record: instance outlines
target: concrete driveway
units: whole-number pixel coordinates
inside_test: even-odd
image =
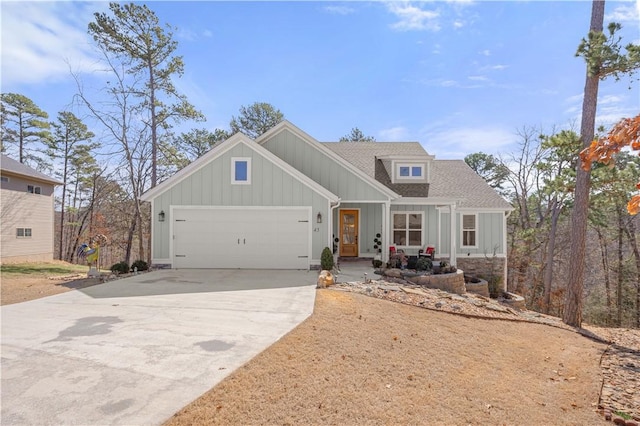
[[[32,301],[1,307],[2,331],[1,354],[1,424],[6,425],[81,425],[144,425],[161,423],[182,407],[218,383],[226,376],[291,330],[313,312],[317,274],[313,271],[165,270],[157,271]]]

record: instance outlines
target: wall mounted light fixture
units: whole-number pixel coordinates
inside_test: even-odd
[[[164,222],[165,218],[165,213],[162,209],[158,215],[158,218],[159,222]]]
[[[317,218],[317,223],[322,223],[322,214],[319,212],[318,211]]]

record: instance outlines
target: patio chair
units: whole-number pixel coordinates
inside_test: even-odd
[[[435,255],[435,247],[431,246],[427,246],[426,249],[420,249],[418,253],[418,257],[427,257],[433,260]]]

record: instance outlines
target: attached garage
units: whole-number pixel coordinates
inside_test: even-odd
[[[310,208],[246,207],[241,209],[220,207],[187,207],[181,206],[172,208],[173,244],[173,264],[175,268],[306,269],[308,269],[311,252]]]
[[[331,209],[339,203],[338,197],[246,136],[239,133],[213,147],[209,152],[144,194],[141,200],[151,202],[152,264],[157,267],[212,269],[308,269],[319,264],[323,248],[332,245],[331,224]]]

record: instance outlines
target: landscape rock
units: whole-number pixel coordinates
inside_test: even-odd
[[[329,286],[334,284],[335,282],[333,274],[329,271],[325,270],[322,270],[319,275],[318,277],[317,284],[317,288],[325,288]]]

